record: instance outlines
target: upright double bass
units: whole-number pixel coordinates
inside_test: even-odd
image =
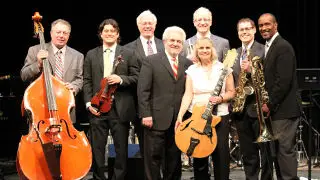
[[[27,135],[22,136],[19,145],[17,155],[17,168],[19,175],[25,179],[36,180],[58,180],[56,179],[71,180],[80,179],[84,177],[90,169],[92,162],[92,156],[91,147],[84,132],[78,132],[73,126],[70,116],[70,111],[75,105],[75,100],[71,91],[66,88],[63,82],[59,80],[51,74],[50,65],[47,59],[43,59],[43,72],[38,78],[27,87],[24,94],[22,106],[22,113],[29,121],[29,131]],[[46,49],[42,26],[40,22],[42,18],[38,12],[31,18],[34,20],[35,33],[39,37],[41,49]]]

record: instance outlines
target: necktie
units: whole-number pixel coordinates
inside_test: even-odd
[[[265,47],[265,58],[269,49],[270,44],[269,46],[268,42],[266,42]]]
[[[61,80],[63,80],[63,66],[62,55],[62,51],[60,50],[58,50],[55,55],[55,69],[54,74],[55,72],[55,76]]]
[[[245,48],[243,48],[242,55],[242,60],[246,59],[247,57],[247,49]]]
[[[106,77],[110,75],[112,71],[112,66],[110,60],[110,55],[111,51],[110,49],[106,49],[104,52],[104,77]]]
[[[173,63],[172,68],[173,68],[173,72],[175,79],[177,79],[178,71],[178,60],[176,58],[172,58]]]
[[[148,40],[147,43],[148,47],[147,45],[148,55],[148,56],[154,54],[152,47],[152,41]]]

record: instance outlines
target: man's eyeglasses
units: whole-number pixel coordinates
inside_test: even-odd
[[[212,20],[209,18],[200,18],[193,20],[196,22],[202,22],[200,21],[208,22]]]
[[[247,27],[245,28],[240,28],[238,31],[240,32],[249,31],[253,29],[253,27]]]

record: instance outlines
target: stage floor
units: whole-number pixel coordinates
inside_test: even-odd
[[[231,168],[230,177],[231,180],[244,180],[245,178],[244,172],[241,167],[237,167],[236,165],[231,164]],[[300,164],[300,166],[298,169],[298,177],[300,177],[300,180],[307,180],[308,178],[308,165],[306,164]],[[311,172],[311,174],[312,180],[320,180],[320,168],[319,166],[313,167],[316,165],[312,165]],[[3,179],[0,178],[0,180],[20,180],[17,174],[15,173],[9,173],[11,174],[6,174]],[[193,179],[193,173],[192,171],[184,170],[182,176],[182,180],[188,180]],[[90,171],[87,176],[82,179],[84,180],[88,180],[92,178],[92,174]],[[210,178],[213,179],[214,179],[214,177]]]

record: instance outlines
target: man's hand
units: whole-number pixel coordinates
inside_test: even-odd
[[[251,65],[247,58],[245,59],[241,62],[241,69],[245,70],[247,72],[251,72]]]
[[[48,56],[48,51],[44,50],[40,50],[37,54],[37,59],[39,68],[42,68],[43,66],[43,59],[46,59]]]
[[[142,119],[142,125],[146,127],[151,128],[153,125],[153,121],[151,115],[150,117],[146,117]]]
[[[72,91],[73,93],[74,95],[75,93],[75,89],[73,85],[71,83],[67,82],[66,81],[65,85],[67,88],[67,89]]]
[[[113,74],[107,77],[108,84],[119,84],[121,81],[121,77],[115,74]]]
[[[266,113],[268,118],[270,115],[270,111],[267,105],[268,104],[263,104],[262,107],[262,111]]]
[[[92,114],[96,116],[100,116],[101,114],[101,113],[97,111],[97,109],[91,106],[89,106],[88,109]]]

